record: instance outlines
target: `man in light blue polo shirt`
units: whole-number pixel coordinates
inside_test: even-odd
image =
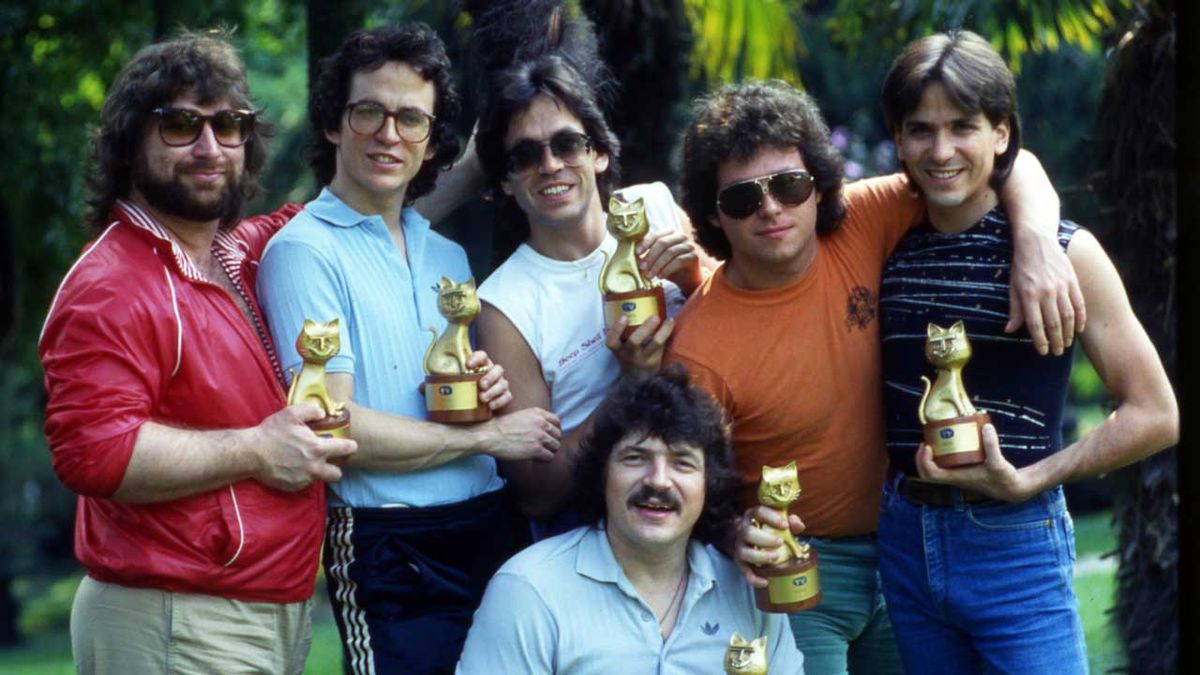
[[[340,353],[327,363],[328,387],[334,400],[347,401],[360,454],[330,491],[324,563],[347,666],[353,672],[444,673],[452,669],[487,581],[501,563],[526,544],[527,529],[511,507],[495,459],[551,459],[560,435],[557,417],[541,409],[523,411],[474,426],[453,428],[424,421],[423,356],[430,339],[429,328],[443,328],[434,286],[443,275],[460,282],[471,275],[463,248],[430,230],[429,223],[407,205],[432,188],[437,172],[454,158],[458,146],[450,125],[459,108],[442,42],[426,25],[402,25],[354,32],[322,65],[310,99],[310,118],[320,143],[312,162],[319,181],[329,186],[275,237],[264,254],[257,283],[261,301],[284,368],[300,366],[294,343],[304,319],[340,321]],[[480,399],[496,410],[512,399],[501,369],[477,351],[467,365],[487,367]]]
[[[734,632],[748,641],[764,636],[771,675],[803,673],[803,662],[784,614],[763,614],[754,605],[753,592],[735,565],[711,545],[725,539],[734,514],[734,473],[726,419],[707,393],[690,386],[685,371],[676,366],[650,377],[621,379],[597,411],[591,435],[583,442],[575,471],[577,509],[591,524],[535,544],[506,563],[491,581],[473,623],[456,672],[460,675],[503,673],[680,673],[720,673]]]

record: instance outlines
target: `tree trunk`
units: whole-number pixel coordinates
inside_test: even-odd
[[[597,26],[601,55],[620,84],[617,103],[609,113],[609,121],[621,142],[621,176],[624,185],[652,181],[663,181],[673,186],[676,181],[676,145],[686,121],[685,91],[691,35],[682,0],[666,0],[662,2],[622,2],[611,0],[583,0],[582,5]]]
[[[316,77],[318,64],[321,59],[335,52],[347,35],[354,30],[363,27],[366,14],[363,0],[307,0],[307,25],[308,71],[310,88]]]
[[[1175,156],[1175,29],[1173,12],[1162,3],[1149,3],[1146,20],[1135,23],[1112,54],[1098,121],[1096,145],[1100,151],[1100,169],[1095,182],[1096,192],[1105,199],[1110,228],[1103,240],[1121,270],[1130,299],[1173,380],[1177,363],[1176,262],[1175,247],[1177,236]],[[1122,471],[1113,515],[1119,527],[1118,546],[1117,598],[1114,609],[1115,621],[1128,653],[1131,673],[1177,673],[1179,650],[1178,466],[1177,451],[1173,448]]]

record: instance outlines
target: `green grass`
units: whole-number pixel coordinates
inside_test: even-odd
[[[1115,548],[1115,536],[1109,511],[1075,518],[1078,565],[1075,580],[1075,590],[1080,602],[1080,613],[1087,644],[1091,672],[1098,675],[1126,666],[1127,660],[1114,628],[1109,622],[1109,610],[1113,604],[1115,565],[1113,558],[1100,557]],[[27,600],[24,614],[39,618],[31,624],[51,626],[29,637],[26,644],[18,649],[0,650],[0,673],[20,673],[24,675],[69,675],[74,672],[70,654],[69,637],[61,616],[56,622],[49,615],[62,609],[63,586],[78,582],[58,580],[47,584],[40,595],[34,594]],[[313,613],[314,623],[312,645],[305,671],[306,675],[335,675],[341,672],[342,656],[338,634],[323,586],[318,586]]]

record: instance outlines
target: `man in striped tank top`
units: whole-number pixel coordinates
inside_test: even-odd
[[[901,239],[885,266],[879,302],[890,478],[885,487],[878,530],[880,574],[894,631],[907,672],[952,674],[978,672],[1087,673],[1088,663],[1073,585],[1074,532],[1061,484],[1106,473],[1172,445],[1178,436],[1177,404],[1159,357],[1130,306],[1119,275],[1094,236],[1064,220],[1057,235],[1077,275],[1088,313],[1088,327],[1079,340],[1118,406],[1104,422],[1070,445],[1063,446],[1061,426],[1072,353],[1039,354],[1027,332],[1004,333],[1013,246],[1009,217],[997,197],[1021,145],[1014,78],[1001,58],[980,36],[964,31],[934,35],[911,43],[895,61],[882,89],[883,106],[905,171],[926,201],[927,217]],[[973,353],[963,383],[973,405],[988,412],[993,423],[983,427],[984,463],[950,469],[939,468],[922,439],[917,413],[921,400],[920,376],[931,371],[923,355],[928,323],[948,327],[962,321]]]

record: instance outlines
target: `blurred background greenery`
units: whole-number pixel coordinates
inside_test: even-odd
[[[1169,0],[812,0],[572,0],[570,6],[595,20],[603,54],[622,87],[610,116],[622,141],[625,180],[676,182],[679,137],[693,97],[721,82],[748,77],[779,77],[807,89],[819,101],[854,178],[896,170],[894,155],[877,100],[883,74],[900,45],[932,30],[969,27],[993,41],[1016,70],[1026,145],[1040,157],[1063,197],[1064,215],[1094,229],[1118,263],[1138,313],[1173,373],[1176,358],[1174,160],[1175,3]],[[41,429],[44,395],[35,343],[51,297],[87,237],[82,221],[84,168],[90,133],[112,78],[134,51],[180,27],[234,26],[255,98],[276,126],[272,157],[251,213],[270,209],[285,201],[307,201],[317,192],[305,158],[307,83],[313,64],[354,28],[406,20],[424,20],[440,32],[456,64],[463,63],[473,15],[487,0],[256,0],[184,0],[131,3],[118,0],[0,1],[0,158],[0,401],[0,520],[6,524],[0,536],[0,670],[18,666],[21,672],[70,672],[65,623],[79,572],[71,551],[74,498],[54,479]],[[1068,499],[1079,518],[1080,566],[1076,580],[1096,670],[1127,666],[1135,672],[1173,672],[1177,656],[1177,474],[1174,449],[1105,479],[1069,486]],[[476,200],[439,227],[466,247],[478,279],[492,269],[489,206]],[[1103,386],[1081,353],[1077,353],[1066,441],[1084,433],[1108,412]],[[336,630],[323,610],[309,672],[337,669]],[[469,133],[476,92],[468,90],[459,133]]]

